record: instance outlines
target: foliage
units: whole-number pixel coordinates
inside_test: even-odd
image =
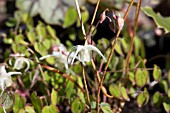
[[[114,6],[108,2],[105,3],[101,0],[101,6],[109,8],[102,13],[101,12],[102,19],[96,17],[97,24],[95,26],[93,22],[89,23],[90,13],[84,4],[84,0],[79,0],[81,7],[81,18],[79,13],[77,13],[78,9],[77,5],[74,5],[74,0],[68,2],[67,0],[51,0],[47,2],[44,0],[34,0],[30,1],[26,0],[17,0],[16,5],[18,9],[15,13],[13,18],[10,18],[6,24],[10,29],[7,35],[3,38],[4,43],[10,47],[8,50],[4,51],[4,62],[0,65],[5,66],[6,72],[10,73],[14,71],[21,72],[23,75],[13,75],[11,80],[14,82],[8,88],[2,85],[1,86],[0,105],[1,103],[0,111],[4,112],[25,113],[48,113],[71,112],[75,113],[94,112],[99,112],[101,111],[105,113],[120,112],[129,103],[137,104],[139,108],[146,106],[151,103],[156,109],[163,105],[165,112],[170,112],[170,94],[169,83],[170,73],[169,69],[164,69],[166,74],[164,76],[163,70],[155,63],[152,68],[148,68],[144,44],[139,35],[140,27],[133,31],[134,36],[130,34],[133,28],[135,28],[136,24],[132,27],[131,23],[130,28],[123,17],[116,10],[121,9],[124,4],[123,0],[120,1]],[[156,14],[151,7],[146,7],[141,10],[149,16],[153,18],[157,25],[159,27],[164,29],[167,34],[170,31],[168,26],[169,20]],[[100,25],[107,23],[107,18],[109,22],[108,26],[112,25],[110,31],[114,31],[118,34],[112,39],[108,39],[107,37],[103,37],[100,39],[93,40],[93,36],[98,32],[97,27]],[[39,14],[44,21],[34,20],[34,16],[38,15]],[[0,78],[4,77],[4,71],[0,72]],[[89,0],[90,3],[96,4],[99,2],[95,1]],[[104,11],[100,6],[98,9],[99,12]],[[58,26],[62,27],[62,30],[57,29]],[[133,48],[132,53],[129,51]],[[139,9],[138,5],[134,5]],[[85,45],[81,45],[83,41]],[[72,46],[77,43],[79,45]],[[109,9],[114,7],[114,10]],[[158,87],[158,89],[153,89]]]

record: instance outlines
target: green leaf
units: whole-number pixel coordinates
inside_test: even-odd
[[[123,51],[122,53],[121,43],[121,39],[118,39],[117,44],[116,42],[115,50],[119,55],[124,56]]]
[[[54,105],[49,105],[51,106],[47,106],[43,107],[42,112],[43,113],[58,113],[58,110],[56,106]]]
[[[89,17],[89,13],[86,7],[82,6],[84,7],[81,7],[82,11],[81,13],[82,17],[82,22],[85,23],[86,23]],[[80,25],[80,21],[81,20],[77,19],[77,27],[80,27],[81,23]],[[93,30],[93,27],[92,28]]]
[[[19,34],[20,35],[16,35],[15,38],[15,42],[18,43],[25,45],[28,45],[28,42],[24,41],[24,39],[23,35]]]
[[[113,111],[111,109],[110,104],[106,103],[107,102],[103,102],[100,104],[101,110],[102,108],[103,113],[113,113]]]
[[[121,87],[121,92],[123,99],[127,100],[125,101],[130,101],[130,98],[129,98],[126,90],[125,87]]]
[[[68,81],[66,87],[66,97],[69,98],[75,93],[74,87],[74,83],[70,81]]]
[[[142,87],[147,83],[148,77],[148,72],[146,70],[142,70],[138,69],[135,75],[135,81],[138,87]]]
[[[141,49],[141,45],[142,47],[141,43],[141,39],[140,41],[139,37],[135,36],[134,41],[134,47],[135,55],[140,55],[141,50],[140,52]]]
[[[51,101],[53,105],[56,105],[57,103],[57,93],[53,88],[52,90],[51,97]]]
[[[76,98],[72,103],[71,105],[71,109],[72,113],[83,113],[85,109],[85,107],[84,103],[81,102],[80,98]]]
[[[153,18],[155,22],[158,27],[158,28],[162,28],[165,30],[165,34],[166,33],[170,32],[170,25],[169,27],[170,23],[170,17],[163,17],[159,14],[156,14],[152,8],[148,6],[147,6],[143,8],[142,7],[142,11],[148,16]]]
[[[14,113],[18,113],[21,108],[24,108],[25,102],[24,98],[22,98],[19,96],[20,95],[16,93],[15,96],[15,101],[13,109]]]
[[[25,111],[28,113],[37,113],[33,110],[35,109],[31,106],[26,105],[28,106],[25,107]]]
[[[47,25],[47,27],[46,27],[48,32],[51,36],[52,38],[56,39],[57,37],[56,38],[56,33],[55,28],[54,30],[51,26]]]
[[[163,104],[163,106],[166,112],[169,113],[170,111],[170,98],[168,97],[164,97]]]
[[[154,65],[153,76],[154,80],[159,81],[161,77],[161,69],[156,65]]]
[[[159,82],[159,84],[162,90],[163,89],[166,93],[168,90],[168,84],[166,80],[161,80],[163,81]]]
[[[38,52],[41,56],[45,56],[47,53],[47,49],[44,47],[45,46],[39,43],[35,42],[34,44],[34,48],[36,52]]]
[[[44,39],[42,43],[47,50],[50,49],[51,45],[51,44],[50,40],[46,38],[47,39]]]
[[[41,42],[44,38],[45,40],[47,33],[46,35],[46,30],[45,26],[42,22],[38,22],[40,23],[36,26],[36,31],[38,35],[39,42]]]
[[[0,108],[0,113],[4,113],[3,107],[1,105]]]
[[[137,103],[139,107],[141,107],[147,103],[149,99],[149,95],[148,92],[146,90],[144,92],[141,92],[138,96],[137,98]],[[146,88],[145,88],[146,89]]]
[[[4,37],[4,43],[8,44],[12,44],[13,43],[13,39],[11,38]]]
[[[85,103],[85,99],[84,94],[79,88],[78,90],[78,95],[80,99],[83,103]],[[84,86],[82,80],[82,78],[81,77],[77,77],[77,83],[81,86],[79,87],[83,87]]]
[[[158,92],[155,92],[152,99],[153,101],[154,106],[159,107],[160,107],[160,106],[162,102],[162,97],[160,93],[161,92],[156,91]]]
[[[67,11],[65,15],[64,20],[63,28],[66,28],[72,25],[76,22],[77,18],[77,12],[74,7],[70,7]]]
[[[132,83],[134,86],[135,82],[135,76],[133,72],[129,72],[128,75],[129,79]]]
[[[37,113],[41,113],[42,107],[43,106],[42,103],[41,99],[37,96],[36,92],[33,92],[31,95],[30,100],[31,98],[32,105],[33,105],[36,112]]]
[[[22,107],[22,109],[20,109],[18,113],[25,113],[25,111]]]
[[[112,85],[114,84],[110,85],[109,90],[112,95],[116,98],[121,99],[121,93],[119,87],[116,85]]]
[[[31,32],[27,32],[27,36],[29,41],[33,44],[35,42],[36,38],[35,33],[30,31]]]
[[[96,101],[91,101],[91,109],[95,109],[96,107]]]

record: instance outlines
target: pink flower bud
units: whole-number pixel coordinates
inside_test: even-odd
[[[104,23],[103,22],[106,18],[105,10],[100,16],[100,23]]]
[[[107,17],[105,12],[109,10],[107,8],[100,16],[100,23],[104,23],[103,22],[106,18]]]
[[[120,17],[118,17],[118,21],[117,19],[119,29],[122,30],[122,29],[124,25],[124,19]]]

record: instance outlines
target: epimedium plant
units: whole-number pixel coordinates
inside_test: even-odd
[[[69,40],[66,38],[66,45],[63,44],[57,36],[57,32],[49,25],[40,21],[35,26],[33,20],[28,13],[21,11],[33,11],[39,6],[32,3],[43,2],[43,0],[36,1],[28,3],[18,0],[17,5],[20,10],[15,13],[16,22],[14,30],[9,31],[9,33],[4,39],[4,43],[11,45],[11,49],[4,52],[5,62],[1,64],[0,71],[1,105],[0,110],[3,112],[26,113],[44,113],[71,112],[75,113],[92,112],[105,112],[103,113],[121,112],[126,104],[126,103],[131,102],[135,99],[139,108],[146,105],[151,101],[157,107],[163,105],[166,112],[170,112],[169,98],[170,92],[168,86],[168,82],[162,73],[161,69],[155,64],[153,68],[147,68],[146,65],[147,60],[145,57],[145,52],[143,43],[136,32],[138,19],[142,0],[138,0],[136,4],[136,15],[133,29],[132,26],[127,28],[126,21],[129,12],[135,0],[131,0],[123,18],[117,11],[116,11],[109,8],[103,11],[96,25],[93,25],[97,13],[100,0],[97,1],[91,24],[90,25],[86,24],[89,15],[87,11],[85,11],[81,14],[80,6],[77,0],[75,0],[75,5],[76,9],[72,7],[67,10],[63,19],[64,21],[62,26],[67,29],[74,32],[69,32]],[[113,40],[109,40],[105,38],[98,39],[96,45],[93,41],[93,37],[96,30],[97,26],[108,20],[109,22],[108,27],[117,34]],[[158,20],[163,19],[154,13],[147,7],[142,9],[146,14],[153,17],[167,32],[168,28]],[[70,40],[75,41],[76,35],[82,39],[84,38],[84,45],[80,44],[74,47]],[[163,92],[155,91],[153,95],[149,93],[158,83]],[[75,23],[81,34],[81,35],[74,33],[76,30],[71,26]],[[27,27],[24,30],[18,26],[23,24]],[[20,4],[27,4],[28,6],[23,9]],[[32,4],[34,6],[32,10],[29,10]],[[111,12],[111,17],[106,14]],[[133,36],[128,32],[133,31]],[[39,11],[40,15],[45,12]],[[122,31],[122,38],[119,36]],[[168,79],[169,81],[170,72],[168,74]],[[9,20],[8,25],[12,25]],[[35,11],[30,14],[36,14]],[[45,15],[44,19],[49,17]]]

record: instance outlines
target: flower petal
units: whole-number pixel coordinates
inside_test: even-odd
[[[16,75],[20,74],[21,75],[23,73],[19,72],[9,72],[7,73],[9,77],[10,76],[16,74]]]
[[[1,65],[0,68],[0,76],[6,75],[7,73],[5,67],[5,65]]]
[[[23,60],[26,62],[27,66],[25,70],[25,73],[30,67],[30,61],[32,60],[27,59]]]
[[[51,54],[38,58],[41,60],[43,60],[44,59],[52,56],[52,54]]]
[[[87,45],[83,48],[86,49],[95,51],[101,56],[102,56],[106,63],[106,59],[103,55],[98,48],[92,45]]]

